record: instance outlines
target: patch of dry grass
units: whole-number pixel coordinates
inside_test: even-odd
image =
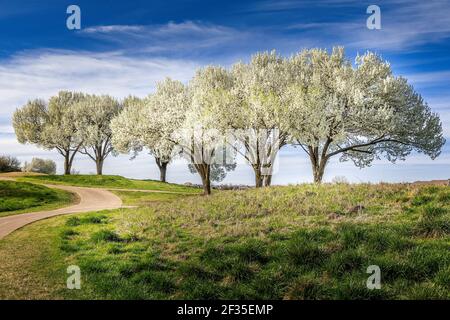
[[[379,224],[390,223],[404,219],[403,209],[408,206],[421,187],[409,185],[391,185],[387,184],[373,185],[344,185],[309,185],[282,187],[275,187],[242,191],[225,191],[216,193],[209,197],[199,199],[194,197],[177,201],[176,206],[171,203],[158,203],[150,208],[143,208],[133,211],[135,215],[155,216],[159,223],[169,223],[207,239],[221,235],[226,236],[264,236],[269,234],[273,231],[280,232],[289,232],[300,228],[334,224],[346,222]],[[363,209],[357,212],[351,210],[360,205]],[[330,219],[331,215],[336,219]]]

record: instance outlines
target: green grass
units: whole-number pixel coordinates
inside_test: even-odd
[[[143,206],[150,205],[156,202],[169,202],[178,199],[186,197],[197,196],[196,194],[192,194],[184,193],[183,194],[159,192],[155,193],[142,192],[126,191],[112,191],[122,199],[124,205],[135,206]]]
[[[142,207],[50,219],[20,230],[7,238],[30,252],[39,251],[24,247],[23,241],[29,242],[48,223],[52,231],[45,231],[46,239],[42,249],[52,252],[51,266],[46,266],[36,279],[48,277],[48,296],[53,297],[59,295],[67,299],[450,299],[450,208],[448,187],[419,187],[407,185],[302,185],[298,186],[268,188],[257,190],[217,192],[210,197],[181,197],[166,201],[149,201]],[[80,265],[82,276],[82,290],[61,290],[65,282],[64,271],[69,264]],[[12,296],[18,296],[10,284],[23,272],[36,273],[36,264],[30,264],[23,270],[0,270]],[[381,290],[367,290],[366,283],[368,276],[366,270],[369,265],[378,265],[381,269]],[[0,261],[6,253],[5,244],[0,244]],[[364,207],[358,212],[351,210],[357,205]],[[40,254],[36,253],[35,260],[39,261]]]
[[[0,181],[0,217],[3,216],[17,214],[27,212],[53,209],[67,205],[75,201],[75,195],[65,191],[61,190],[52,189],[42,186],[24,182],[6,181]]]
[[[1,259],[0,268],[0,299],[61,299],[62,295],[57,292],[64,289],[65,274],[63,253],[58,245],[59,239],[57,228],[52,228],[55,222],[59,222],[57,218],[38,222],[30,225],[15,232],[8,236],[8,241],[0,240],[0,255]]]
[[[140,180],[128,179],[120,176],[96,175],[44,175],[40,176],[28,176],[20,178],[17,180],[36,183],[51,184],[60,184],[87,187],[93,187],[119,189],[128,189],[151,190],[171,192],[194,193],[201,193],[200,189],[177,184],[165,183],[159,181],[149,180]]]

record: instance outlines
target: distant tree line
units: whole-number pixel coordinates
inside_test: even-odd
[[[27,162],[26,161],[22,167],[20,161],[16,157],[8,156],[0,156],[0,173],[19,172],[19,171],[28,172],[40,173],[47,174],[56,174],[56,163],[51,160],[42,159],[38,158],[33,158],[30,163]]]
[[[4,156],[0,156],[0,173],[16,172],[21,170],[20,166],[20,162],[17,158],[10,156],[2,155]]]

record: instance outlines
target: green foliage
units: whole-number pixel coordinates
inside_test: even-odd
[[[6,181],[0,181],[0,216],[8,215],[18,213],[55,208],[63,205],[70,204],[73,200],[73,195],[65,191],[52,189],[42,186],[24,182]]]

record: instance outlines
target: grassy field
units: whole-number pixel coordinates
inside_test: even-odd
[[[66,255],[60,248],[59,232],[60,232],[62,217],[58,217],[50,219],[39,221],[12,233],[0,242],[0,299],[60,299],[64,298],[66,271]]]
[[[53,209],[67,205],[75,201],[76,199],[75,195],[65,191],[47,188],[47,187],[24,182],[6,181],[0,181],[0,217],[27,212]]]
[[[146,206],[160,202],[168,202],[187,197],[197,196],[199,195],[187,193],[167,193],[163,192],[151,193],[146,192],[124,191],[111,191],[122,199],[124,205],[131,206]]]
[[[0,288],[0,297],[110,299],[251,299],[450,299],[450,191],[449,187],[397,185],[342,185],[275,187],[258,190],[216,192],[212,197],[173,196],[158,198],[153,194],[136,194],[128,198],[129,203],[140,204],[139,208],[61,217],[39,222],[17,231],[0,243],[0,261],[6,261],[11,253],[20,264],[10,262],[0,265],[0,282],[7,285]],[[64,290],[66,278],[65,268],[73,264],[80,266],[82,274],[82,290]],[[381,270],[381,290],[367,290],[366,285],[367,275],[366,270],[369,265],[378,265]],[[20,289],[26,283],[28,290]]]
[[[177,184],[165,183],[159,181],[149,180],[137,180],[129,179],[119,176],[111,176],[105,175],[101,176],[95,175],[42,175],[38,176],[27,176],[19,178],[18,180],[35,183],[52,184],[60,184],[87,187],[94,187],[112,189],[131,189],[152,190],[170,192],[195,193],[201,193],[200,189]]]

